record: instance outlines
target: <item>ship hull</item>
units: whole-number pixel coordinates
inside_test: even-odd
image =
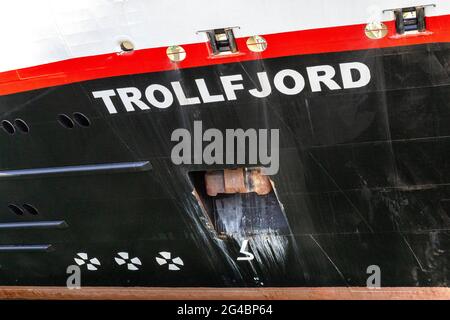
[[[450,175],[447,163],[450,144],[447,107],[450,96],[449,64],[450,46],[446,43],[427,43],[407,46],[285,56],[163,71],[105,77],[0,96],[0,108],[5,120],[23,119],[29,127],[29,133],[0,134],[2,152],[0,186],[4,211],[11,204],[30,204],[38,210],[38,215],[2,214],[0,224],[31,222],[32,227],[2,228],[0,235],[0,283],[5,286],[66,286],[68,268],[82,252],[89,257],[82,265],[82,286],[139,287],[358,287],[367,285],[368,266],[380,267],[382,287],[439,287],[448,285],[448,272]],[[194,132],[194,121],[201,121],[204,129],[278,129],[280,133],[279,173],[271,176],[278,205],[287,224],[270,232],[219,235],[205,220],[207,213],[193,193],[197,189],[190,173],[236,167],[234,165],[174,164],[171,155],[174,144],[170,136],[178,127]],[[199,89],[193,79],[204,79],[211,94],[222,94],[225,101],[183,105],[177,99],[168,107],[158,108],[147,102],[149,110],[127,110],[118,96],[112,97],[116,112],[112,112],[92,92],[133,87],[143,93],[150,84],[160,84],[172,90],[170,83],[179,82],[187,96],[199,97]],[[343,88],[340,64],[360,62],[370,69],[371,78],[367,85],[359,88]],[[293,96],[276,90],[273,80],[278,71],[295,70],[306,79],[304,90]],[[322,84],[320,91],[314,91],[307,77],[307,67],[329,65],[336,71],[335,81],[341,89],[333,90]],[[227,99],[220,76],[241,75],[244,90],[236,91],[236,100]],[[246,89],[259,88],[257,73],[266,72],[272,88],[271,95],[256,99]],[[89,120],[89,125],[66,128],[57,121],[60,114],[71,116],[82,112]],[[139,259],[138,270],[127,269],[115,260],[121,251]],[[183,260],[177,271],[158,263],[161,251]],[[249,239],[254,260],[237,261],[243,238]],[[256,219],[272,208],[256,206],[247,213]],[[44,221],[64,221],[57,227],[32,225]],[[86,268],[93,257],[98,260],[93,271]],[[246,197],[241,197],[239,204],[245,206]]]

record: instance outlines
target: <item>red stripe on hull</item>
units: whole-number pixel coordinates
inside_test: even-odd
[[[383,39],[377,40],[368,39],[364,32],[365,24],[289,32],[276,34],[264,35],[268,43],[266,51],[259,53],[254,53],[248,50],[246,43],[247,38],[238,38],[237,43],[241,54],[220,58],[211,58],[206,43],[200,43],[183,45],[187,53],[186,59],[179,63],[174,63],[169,60],[166,54],[166,47],[139,50],[129,53],[113,53],[77,58],[0,73],[0,95],[4,95],[36,89],[61,85],[88,80],[124,75],[164,71],[211,65],[295,55],[310,54],[403,46],[418,44],[444,42],[450,42],[450,15],[427,18],[427,29],[431,32],[421,35],[413,35],[401,37],[394,37],[395,31],[394,21],[385,22],[389,29],[389,35]]]

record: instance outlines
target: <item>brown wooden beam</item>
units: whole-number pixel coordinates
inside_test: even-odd
[[[247,300],[365,300],[393,300],[403,299],[426,300],[433,299],[450,300],[450,288],[442,287],[407,287],[372,289],[353,287],[277,288],[149,288],[133,287],[129,288],[123,287],[84,287],[80,289],[70,289],[63,287],[12,287],[0,286],[0,299],[45,299],[68,300],[76,299],[89,300],[98,300],[102,299],[113,300]]]

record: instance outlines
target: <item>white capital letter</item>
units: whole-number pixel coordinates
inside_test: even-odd
[[[113,89],[109,90],[97,91],[92,92],[94,98],[101,98],[110,114],[114,114],[118,112],[117,111],[111,99],[111,97],[116,95]]]
[[[254,96],[258,98],[263,98],[268,96],[271,92],[271,87],[269,82],[268,77],[266,72],[261,72],[257,73],[258,78],[261,85],[261,92],[256,89],[257,88],[249,90],[249,93]]]
[[[134,103],[138,108],[142,110],[146,110],[150,109],[145,103],[140,100],[142,96],[140,90],[134,87],[129,87],[125,88],[118,88],[116,89],[125,107],[125,108],[128,112],[133,111],[135,110],[133,106]]]
[[[150,104],[158,108],[166,108],[171,106],[173,102],[173,96],[171,92],[165,87],[161,85],[157,84],[153,84],[149,86],[148,86],[145,92],[145,95]],[[155,91],[159,91],[163,96],[163,100],[162,101],[158,101],[155,97]]]
[[[305,85],[305,81],[302,75],[298,72],[294,70],[290,69],[285,69],[280,71],[275,75],[274,80],[274,84],[278,91],[279,91],[284,94],[289,95],[294,95],[300,93],[303,89]],[[286,86],[284,82],[285,77],[291,77],[294,81],[294,86],[291,88],[286,87]]]
[[[225,101],[223,95],[210,95],[209,91],[207,87],[204,79],[196,79],[195,81],[202,99],[203,103],[208,103]]]
[[[238,74],[235,75],[225,76],[220,77],[226,96],[228,100],[235,100],[237,99],[235,93],[236,90],[243,90],[244,88],[242,84],[234,84],[231,82],[237,81],[241,81],[243,80],[242,75]]]
[[[328,88],[332,90],[336,90],[341,89],[339,85],[332,79],[335,75],[335,70],[332,66],[328,65],[322,65],[320,66],[308,67],[307,70],[309,80],[312,92],[317,92],[322,90],[321,86],[321,82],[325,84]],[[320,76],[319,73],[323,73]]]
[[[370,70],[365,64],[358,62],[354,62],[350,63],[344,63],[340,64],[341,76],[342,76],[343,86],[345,89],[362,87],[367,85],[371,79],[371,75]],[[360,76],[358,80],[354,81],[352,77],[352,69],[358,71]]]
[[[200,103],[200,99],[197,97],[187,98],[181,86],[180,82],[176,81],[178,82],[171,82],[172,87],[178,100],[181,106],[182,105],[187,105],[198,104]]]

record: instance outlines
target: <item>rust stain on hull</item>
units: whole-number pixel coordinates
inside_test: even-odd
[[[243,168],[239,168],[237,169],[226,169],[218,171],[210,171],[205,173],[205,183],[208,196],[217,196],[217,194],[226,194],[247,193],[254,192],[259,195],[267,195],[272,189],[271,183],[269,178],[261,173],[259,169],[248,170]]]

